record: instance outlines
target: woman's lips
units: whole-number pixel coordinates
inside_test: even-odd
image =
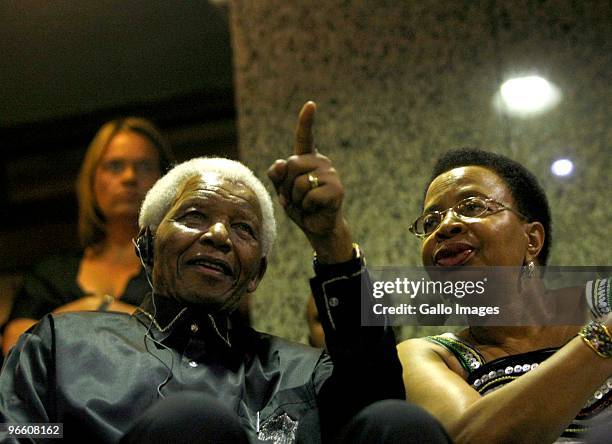
[[[475,250],[473,246],[467,243],[454,243],[443,245],[434,253],[434,264],[440,266],[457,266],[466,263],[472,256]]]
[[[474,251],[473,249],[467,249],[455,254],[448,256],[441,257],[436,260],[436,265],[443,266],[456,266],[461,265],[466,262],[470,259]]]

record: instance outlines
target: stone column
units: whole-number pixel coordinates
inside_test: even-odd
[[[602,1],[494,1],[446,0],[436,1],[332,0],[322,1],[272,0],[233,0],[230,7],[241,156],[261,176],[276,158],[290,156],[297,113],[303,103],[311,98],[319,104],[314,133],[319,151],[332,158],[347,188],[346,211],[356,239],[361,243],[371,265],[420,265],[420,242],[408,233],[408,226],[420,212],[421,201],[432,164],[439,153],[453,147],[478,146],[509,155],[529,167],[548,189],[556,230],[552,258],[554,264],[612,265],[610,249],[600,247],[611,231],[610,203],[610,120],[612,97],[610,85],[612,32],[610,4]],[[311,250],[306,241],[278,207],[279,237],[266,278],[254,299],[255,327],[298,340],[305,338],[304,306],[309,290]],[[504,116],[492,104],[501,82],[514,74],[539,73],[557,84],[564,94],[560,105],[549,113],[527,120]],[[575,177],[560,181],[549,174],[550,162],[560,155],[572,155],[578,170]]]

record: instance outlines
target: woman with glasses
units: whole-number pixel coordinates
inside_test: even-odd
[[[509,326],[472,325],[456,333],[409,340],[400,344],[397,349],[404,368],[404,379],[408,400],[425,408],[441,422],[455,442],[476,443],[517,442],[532,443],[561,442],[583,442],[591,426],[602,424],[612,425],[612,323],[609,313],[610,281],[604,279],[592,284],[589,291],[600,296],[592,310],[600,317],[583,327],[572,325],[518,325]],[[516,275],[516,287],[527,287],[537,280],[536,267],[546,265],[552,242],[550,212],[545,194],[535,177],[522,165],[503,156],[473,149],[450,151],[438,160],[426,190],[423,214],[411,225],[411,231],[422,239],[421,253],[423,265],[442,271],[446,267],[504,267],[522,271]],[[547,307],[533,303],[529,308],[534,319],[545,319]]]

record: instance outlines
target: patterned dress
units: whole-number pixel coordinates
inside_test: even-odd
[[[559,349],[549,348],[500,358],[487,362],[479,352],[470,344],[451,333],[427,337],[426,339],[443,347],[453,354],[468,374],[467,381],[474,389],[484,396],[502,387],[506,384],[527,373],[536,369],[544,361]],[[571,424],[570,423],[556,443],[578,443],[583,442],[585,433],[592,424],[604,422],[612,425],[612,377],[609,377],[595,392],[587,402]]]

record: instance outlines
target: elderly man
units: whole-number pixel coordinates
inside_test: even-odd
[[[359,307],[360,279],[364,272],[362,255],[352,239],[341,211],[343,188],[329,160],[314,150],[311,128],[315,106],[308,102],[300,112],[294,156],[274,164],[269,171],[284,209],[308,237],[317,254],[311,287],[323,316],[331,359],[325,352],[256,332],[245,326],[231,323],[229,316],[245,295],[254,291],[263,277],[275,235],[275,223],[270,196],[256,177],[243,164],[225,159],[193,159],[174,168],[151,189],[143,204],[140,216],[141,234],[136,243],[139,254],[152,278],[152,293],[134,315],[87,312],[48,316],[22,337],[10,356],[0,378],[0,423],[63,423],[63,436],[79,441],[121,442],[313,442],[335,439],[353,442],[392,433],[388,422],[394,417],[397,425],[422,434],[423,440],[443,438],[443,431],[425,415],[404,403],[375,405],[354,417],[357,412],[379,399],[404,397],[400,368],[392,333],[386,328],[360,328]],[[24,429],[29,438],[42,437],[33,429]],[[3,439],[17,439],[14,431]]]

